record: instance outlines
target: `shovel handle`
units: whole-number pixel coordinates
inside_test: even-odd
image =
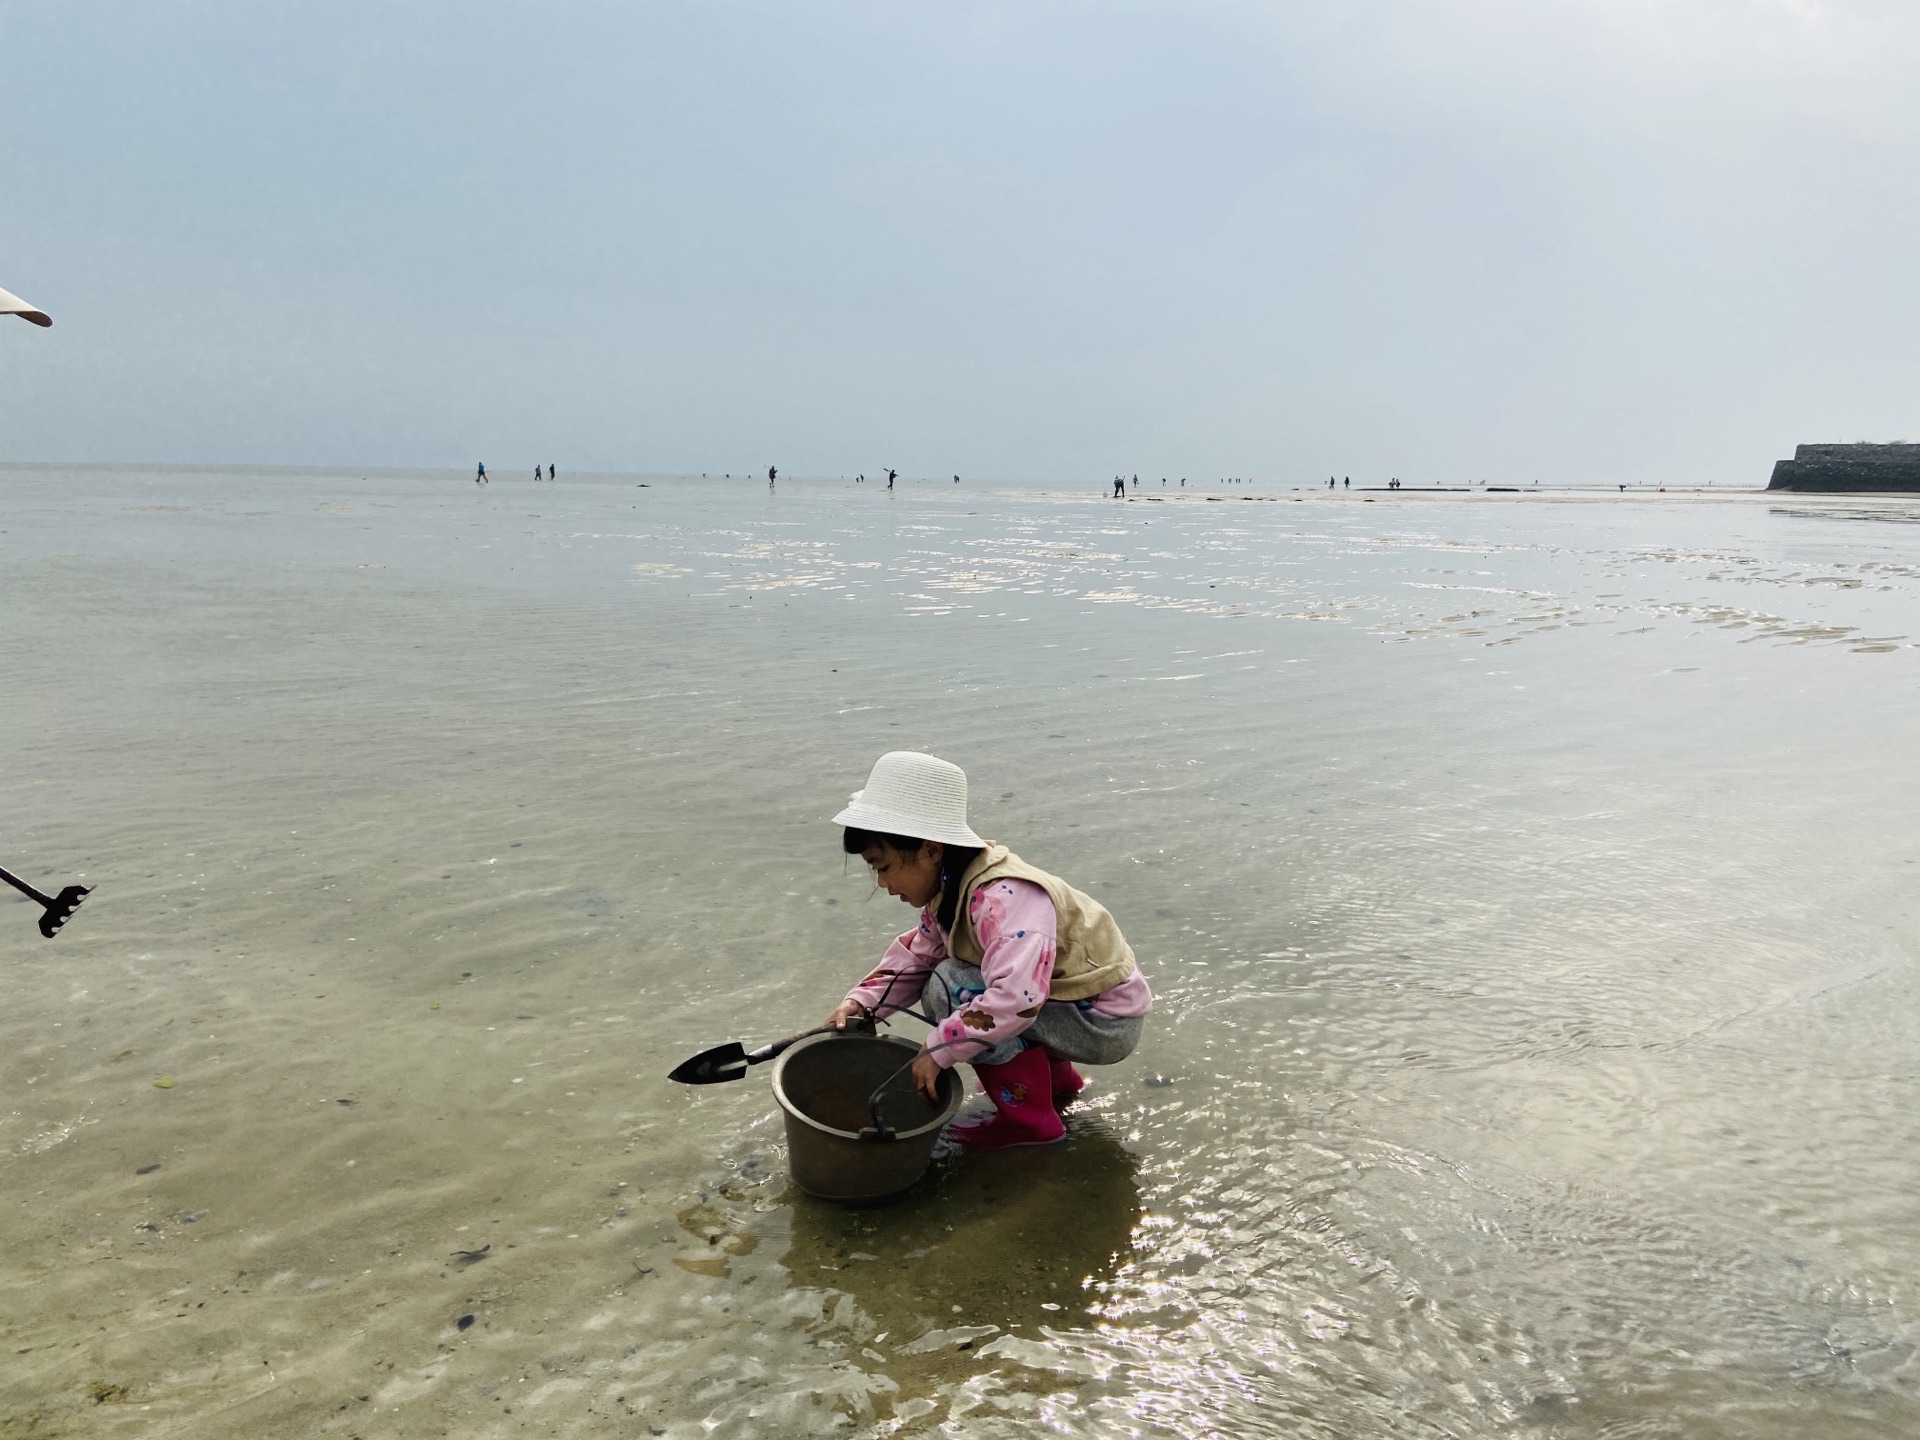
[[[749,1065],[758,1064],[773,1059],[801,1040],[824,1033],[842,1033],[840,1026],[822,1025],[776,1041],[748,1053],[746,1058]],[[867,1033],[855,1029],[855,1022],[850,1021],[847,1028],[855,1033]]]

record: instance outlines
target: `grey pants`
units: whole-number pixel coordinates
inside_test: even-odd
[[[1038,1044],[1071,1061],[1093,1065],[1117,1064],[1134,1050],[1143,1031],[1144,1017],[1112,1017],[1085,1007],[1083,1002],[1046,1001],[1025,1032],[984,1050],[964,1045],[953,1047],[959,1063],[994,1065],[1008,1063],[1025,1049]],[[941,962],[930,977],[922,996],[926,1010],[936,1024],[984,993],[987,988],[980,969],[949,958]]]

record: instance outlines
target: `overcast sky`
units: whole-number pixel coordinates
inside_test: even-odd
[[[1318,0],[1312,4],[774,3],[107,3],[0,0],[0,283],[52,313],[53,330],[0,322],[0,459],[192,461],[625,470],[951,473],[1050,478],[1148,475],[1758,483],[1796,441],[1920,438],[1920,11],[1907,0]]]

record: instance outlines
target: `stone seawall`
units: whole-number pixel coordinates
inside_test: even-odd
[[[1776,462],[1768,489],[1805,492],[1920,492],[1920,443],[1862,444],[1803,444],[1796,447],[1795,458]]]

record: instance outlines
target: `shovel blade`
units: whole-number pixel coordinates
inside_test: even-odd
[[[685,1061],[669,1073],[669,1079],[682,1084],[698,1085],[722,1083],[743,1078],[750,1063],[743,1045],[736,1041],[703,1052]]]

